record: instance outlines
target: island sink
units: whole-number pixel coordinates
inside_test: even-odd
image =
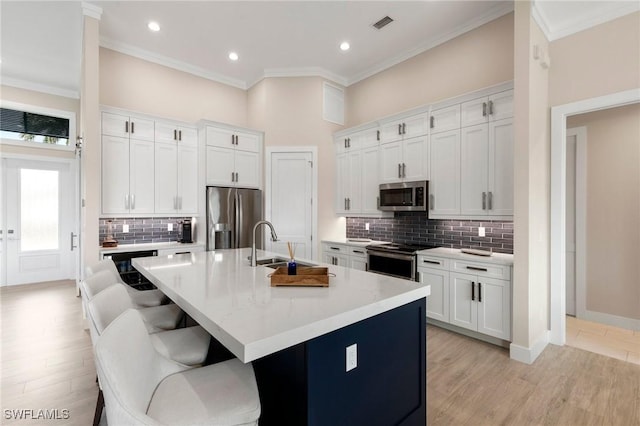
[[[261,259],[256,262],[257,266],[263,266],[275,269],[279,267],[286,267],[288,262],[287,258],[277,257],[271,257],[273,258]],[[317,265],[304,262],[296,261],[297,266],[302,267],[312,267]]]

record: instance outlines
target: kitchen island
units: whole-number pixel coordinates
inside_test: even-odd
[[[250,249],[237,249],[169,256],[134,259],[133,265],[239,359],[244,362],[253,361],[259,388],[262,407],[261,424],[304,424],[315,425],[338,424],[426,424],[426,365],[425,302],[430,290],[429,286],[415,282],[329,265],[332,275],[329,287],[271,287],[269,276],[274,270],[262,266],[250,267],[247,259]],[[270,257],[271,253],[258,251],[258,259]]]

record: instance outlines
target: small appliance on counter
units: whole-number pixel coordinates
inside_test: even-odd
[[[191,220],[187,219],[186,219],[180,223],[179,242],[182,243],[191,243],[193,242],[192,235],[192,225]]]
[[[106,248],[110,248],[117,247],[118,245],[118,241],[114,238],[113,233],[113,221],[111,220],[107,220],[107,234],[106,238],[102,241],[102,247]]]

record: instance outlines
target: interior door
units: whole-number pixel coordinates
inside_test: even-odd
[[[6,271],[5,285],[12,285],[75,278],[75,268],[74,237],[76,212],[74,197],[75,192],[74,169],[72,162],[58,162],[12,159],[4,159],[6,177],[4,181],[3,196],[5,214],[3,227],[6,231],[5,259]]]
[[[309,259],[313,257],[311,238],[312,234],[312,201],[313,179],[312,168],[313,154],[309,152],[272,152],[270,158],[271,186],[268,193],[270,200],[270,212],[267,212],[267,216],[275,227],[279,241],[274,243],[267,237],[267,249],[288,256],[287,242],[293,243],[295,247],[295,257]]]

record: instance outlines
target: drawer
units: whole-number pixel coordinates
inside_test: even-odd
[[[323,245],[323,251],[327,253],[342,254],[349,254],[349,247],[344,245],[339,244],[335,244],[327,243]]]
[[[511,267],[507,265],[493,264],[477,262],[454,260],[451,270],[457,272],[476,275],[480,277],[487,277],[505,280],[510,280],[511,276]]]
[[[349,254],[353,256],[356,256],[360,257],[365,258],[367,257],[367,253],[365,248],[361,247],[349,247]]]
[[[429,268],[434,269],[449,270],[451,260],[442,258],[425,255],[419,255],[417,259],[417,268]]]

